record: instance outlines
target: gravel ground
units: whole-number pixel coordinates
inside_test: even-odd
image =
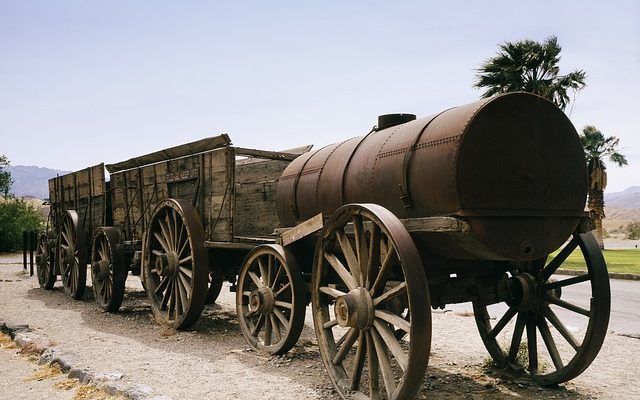
[[[129,276],[123,309],[117,314],[104,313],[94,305],[90,287],[82,301],[74,301],[65,296],[59,281],[52,292],[39,289],[36,276],[30,277],[22,272],[20,255],[2,255],[0,259],[0,323],[29,325],[31,335],[40,346],[53,347],[74,369],[76,376],[92,375],[95,381],[104,382],[109,390],[139,399],[331,399],[337,397],[325,372],[316,346],[309,309],[305,328],[297,346],[285,356],[272,357],[247,349],[236,320],[233,294],[225,287],[216,305],[207,306],[202,317],[188,332],[178,332],[169,330],[155,323],[137,277]],[[573,381],[555,388],[540,388],[525,376],[484,368],[488,357],[469,313],[435,310],[433,314],[432,349],[426,379],[417,398],[440,399],[640,399],[640,379],[637,373],[637,360],[640,355],[640,340],[610,333],[599,355],[589,369]],[[36,390],[52,390],[51,398],[66,399],[69,392],[53,388],[55,380],[47,379],[48,385],[30,380],[28,385],[40,385],[26,392],[24,379],[40,366],[15,355],[17,349],[0,349],[0,398],[46,398]]]

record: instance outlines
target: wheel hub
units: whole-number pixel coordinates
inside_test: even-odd
[[[334,307],[334,311],[338,324],[342,327],[353,327],[361,330],[368,329],[374,321],[374,310],[373,301],[369,292],[365,288],[359,287],[342,296],[337,297]]]
[[[507,288],[509,295],[506,302],[509,306],[514,307],[520,310],[531,310],[539,304],[538,291],[540,285],[535,277],[528,273],[523,273],[509,278],[507,284]]]
[[[45,267],[47,259],[45,254],[39,254],[37,255],[36,256],[36,264],[41,267]]]
[[[254,313],[258,313],[265,314],[270,313],[273,309],[274,304],[275,300],[273,293],[271,289],[265,286],[263,286],[256,290],[252,291],[249,298],[249,310]]]
[[[104,280],[109,274],[109,262],[106,260],[101,260],[94,262],[92,265],[92,270],[93,276],[100,280]]]
[[[75,249],[73,245],[69,245],[65,250],[63,254],[63,261],[66,265],[70,264],[74,261],[75,257]]]
[[[155,264],[155,268],[158,275],[163,276],[173,276],[177,273],[178,269],[179,261],[177,252],[169,252],[161,255],[156,256]]]

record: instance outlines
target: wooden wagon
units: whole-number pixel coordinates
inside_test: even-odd
[[[124,285],[128,272],[142,276],[143,284],[148,291],[156,317],[175,328],[185,328],[195,322],[206,301],[213,302],[219,293],[224,279],[234,282],[240,264],[248,252],[259,244],[276,242],[274,230],[277,225],[275,206],[275,189],[278,178],[286,166],[302,152],[309,150],[310,146],[283,152],[266,151],[234,147],[226,134],[174,147],[106,166],[111,180],[105,180],[105,165],[101,164],[51,179],[49,184],[51,211],[47,231],[40,235],[37,255],[39,280],[43,287],[51,290],[59,273],[66,293],[75,299],[83,298],[88,263],[91,269],[93,293],[98,304],[107,311],[117,311],[123,299]]]
[[[585,163],[577,133],[565,114],[543,98],[520,92],[483,100],[420,119],[408,114],[380,116],[377,128],[367,134],[308,153],[309,147],[287,152],[270,152],[233,147],[225,134],[107,166],[112,179],[105,183],[102,165],[50,180],[52,229],[40,236],[38,263],[40,283],[50,289],[59,270],[66,291],[75,298],[83,297],[85,266],[90,263],[96,301],[108,312],[119,308],[128,270],[141,275],[156,318],[175,328],[186,328],[198,318],[205,303],[216,298],[225,279],[232,283],[241,330],[249,345],[272,354],[283,354],[295,344],[303,327],[306,307],[310,300],[318,346],[331,381],[342,397],[405,399],[413,397],[419,389],[427,367],[431,342],[431,308],[471,301],[479,334],[492,358],[500,365],[528,371],[537,383],[551,385],[570,380],[585,370],[597,355],[606,334],[610,309],[610,295],[606,263],[590,231],[592,225],[584,209],[587,185]],[[561,279],[554,274],[577,248],[586,273]],[[524,350],[525,365],[517,364]]]

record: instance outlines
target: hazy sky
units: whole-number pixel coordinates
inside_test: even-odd
[[[567,111],[578,129],[591,123],[607,134],[618,136],[631,165],[625,168],[609,167],[609,192],[640,184],[640,6],[638,1],[415,1],[229,2],[201,1],[57,1],[0,0],[0,154],[5,154],[14,165],[36,165],[72,171],[104,161],[109,163],[220,133],[228,133],[237,146],[277,150],[311,143],[319,146],[367,133],[381,113],[408,112],[423,116],[476,100],[481,93],[472,87],[476,67],[497,51],[500,43],[528,38],[541,41],[556,34],[562,47],[561,74],[580,67],[588,73],[587,85]]]

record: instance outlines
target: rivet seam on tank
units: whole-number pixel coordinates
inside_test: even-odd
[[[401,148],[387,151],[379,154],[378,158],[383,158],[393,156],[404,153],[408,150],[418,150],[441,145],[459,140],[460,140],[460,135],[455,135],[444,138],[438,139],[415,145],[410,146],[410,148],[406,147]]]
[[[321,168],[320,166],[320,171],[317,175],[315,185],[315,196],[316,204],[319,204],[318,195],[318,188],[321,177],[327,162],[329,159],[337,149],[349,141],[347,140],[336,145],[330,152],[323,161]],[[341,193],[341,204],[343,198]]]
[[[382,150],[386,145],[389,140],[400,128],[403,124],[402,125],[398,125],[393,128],[393,130],[388,133],[387,137],[380,147],[377,155],[374,160],[374,164],[370,170],[369,179],[369,188],[371,191],[372,196],[374,195],[373,191],[374,185],[374,177],[378,159],[382,158],[380,155]]]

